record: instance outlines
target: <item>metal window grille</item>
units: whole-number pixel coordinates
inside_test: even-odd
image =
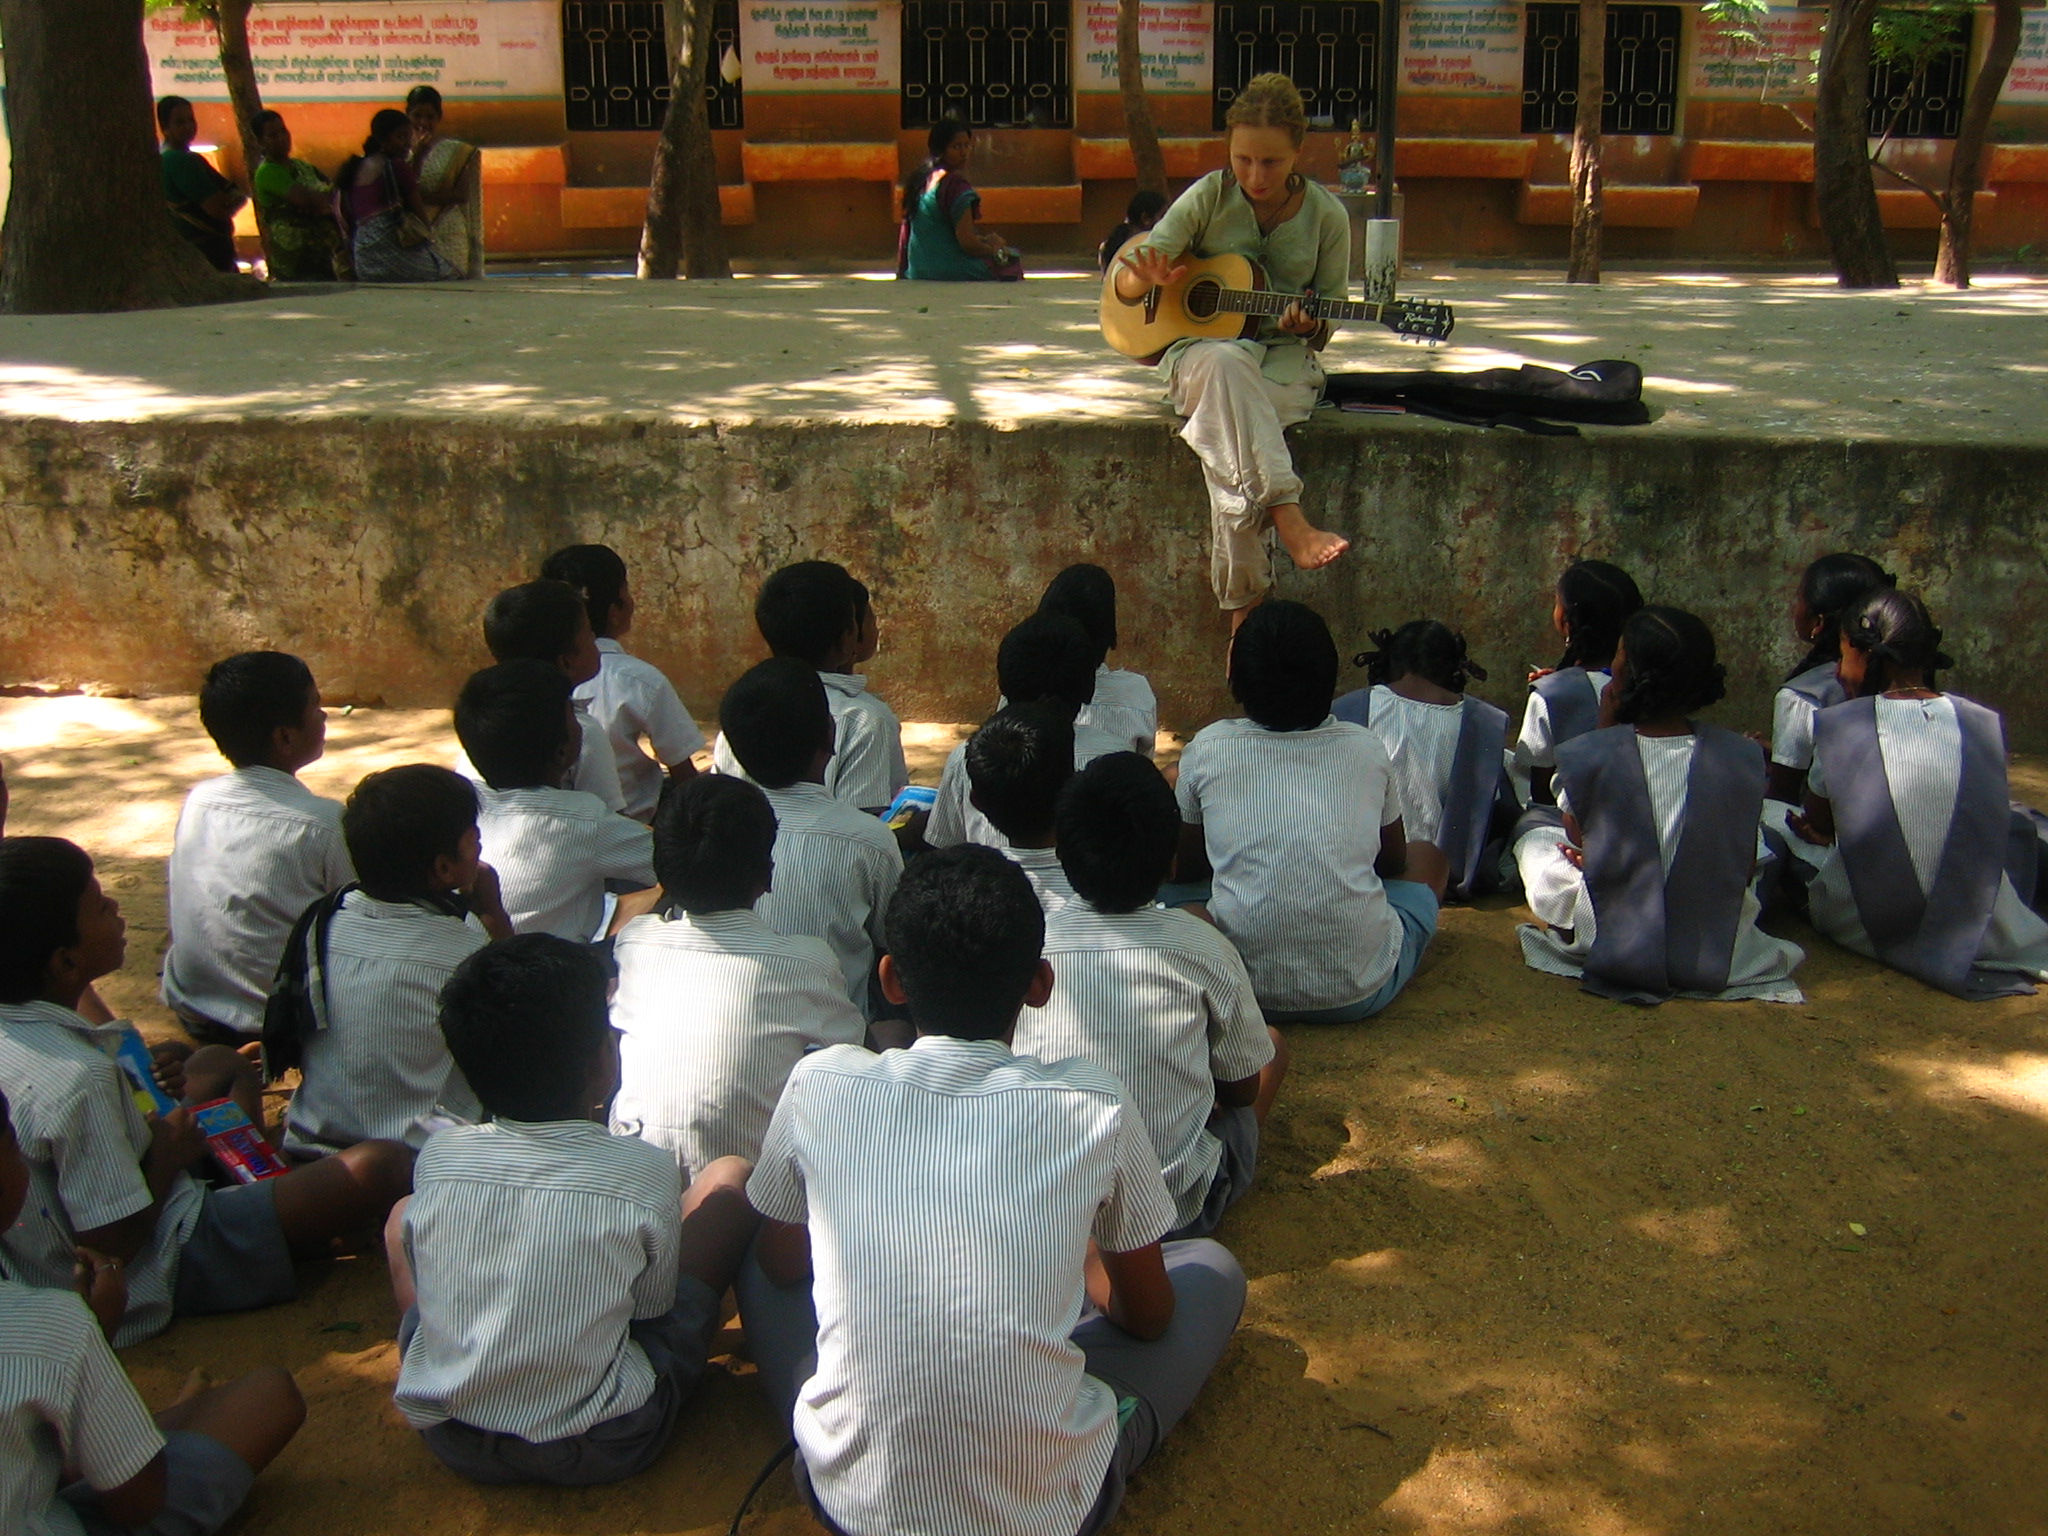
[[[1380,0],[1299,0],[1283,4],[1223,0],[1217,6],[1214,27],[1213,123],[1221,131],[1230,106],[1242,86],[1258,73],[1284,73],[1300,88],[1312,127],[1344,129],[1356,118],[1365,130],[1375,130],[1378,38],[1380,22]]]
[[[1607,10],[1602,108],[1602,133],[1668,135],[1675,131],[1682,8],[1665,5],[1610,5]],[[1572,132],[1576,112],[1579,59],[1578,7],[1572,4],[1530,4],[1527,8],[1522,132]]]
[[[1889,133],[1895,138],[1954,139],[1958,134],[1968,85],[1973,16],[1965,12],[1955,16],[1950,36],[1917,78],[1911,65],[1873,58],[1870,65],[1868,131],[1874,139]]]
[[[1069,128],[1072,123],[1072,92],[1069,69],[1071,0],[905,0],[902,9],[902,126],[913,129],[928,128],[947,116],[976,128]]]
[[[663,0],[563,0],[562,27],[567,123],[571,131],[659,131],[671,95]],[[712,128],[741,128],[745,120],[740,82],[726,83],[718,64],[738,43],[738,0],[716,0],[706,94]]]

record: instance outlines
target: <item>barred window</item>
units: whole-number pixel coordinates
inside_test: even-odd
[[[1213,124],[1220,131],[1239,90],[1255,75],[1274,71],[1288,76],[1301,91],[1312,128],[1346,129],[1355,118],[1366,131],[1376,129],[1376,91],[1380,14],[1379,0],[1294,0],[1290,3],[1258,3],[1254,0],[1223,0],[1217,5],[1214,28]]]
[[[1072,124],[1072,93],[1069,64],[1071,0],[905,0],[902,9],[902,127],[923,130],[950,116],[973,128],[1069,128]]]
[[[1665,5],[1611,5],[1607,8],[1602,113],[1602,133],[1668,135],[1675,131],[1678,97],[1678,69],[1682,16],[1681,7]],[[1578,6],[1546,3],[1527,6],[1522,132],[1570,133],[1577,113],[1579,56]]]
[[[571,131],[659,131],[671,95],[663,0],[563,0],[562,27],[567,125]],[[738,0],[714,0],[713,41],[707,65],[706,99],[712,128],[740,128],[744,123],[742,84],[725,82],[718,64],[738,42]]]
[[[1935,44],[1923,65],[1916,67],[1915,61],[1873,58],[1870,65],[1868,130],[1871,137],[1954,139],[1958,134],[1968,86],[1973,17],[1966,12],[1952,16],[1946,37]]]

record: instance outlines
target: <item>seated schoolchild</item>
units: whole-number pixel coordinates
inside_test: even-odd
[[[1896,578],[1866,556],[1842,551],[1820,557],[1805,569],[1791,605],[1793,633],[1808,648],[1775,695],[1770,767],[1770,797],[1797,806],[1802,803],[1806,774],[1811,765],[1814,715],[1848,698],[1837,676],[1842,620],[1875,591],[1896,587]]]
[[[763,789],[775,820],[772,887],[753,910],[776,933],[817,937],[829,945],[841,967],[846,995],[865,1013],[887,903],[902,873],[903,860],[895,838],[879,819],[830,794],[824,786],[836,736],[826,690],[815,668],[794,658],[771,658],[748,671],[729,688],[720,705],[721,735],[745,769],[747,778]]]
[[[1940,650],[1942,635],[1918,599],[1893,589],[1869,595],[1842,623],[1839,674],[1849,700],[1816,713],[1804,813],[1789,818],[1788,851],[1816,869],[1808,893],[1808,918],[1828,938],[1945,991],[1970,999],[2029,993],[2048,975],[2048,925],[2021,898],[2007,869],[2011,820],[2003,719],[1997,712],[1937,688],[1936,672],[1953,664]]]
[[[1462,901],[1498,885],[1499,852],[1516,808],[1506,794],[1505,751],[1509,721],[1505,712],[1464,692],[1468,677],[1484,681],[1487,673],[1467,656],[1464,637],[1436,621],[1420,620],[1372,635],[1377,649],[1354,658],[1367,672],[1369,687],[1342,695],[1331,707],[1335,718],[1369,727],[1388,750],[1407,836],[1434,843],[1444,854],[1452,872],[1447,896]],[[1503,841],[1492,837],[1496,806],[1503,808]]]
[[[849,998],[840,964],[822,938],[778,933],[754,911],[776,868],[777,824],[762,789],[729,775],[707,775],[670,790],[656,816],[655,865],[669,910],[640,916],[620,929],[614,952],[619,973],[612,1018],[619,1037],[621,1083],[613,1111],[613,1129],[665,1148],[685,1170],[703,1169],[724,1156],[754,1157],[790,1070],[804,1053],[828,1044],[860,1042],[865,1032],[863,1013]]]
[[[1253,610],[1233,638],[1228,684],[1247,717],[1213,723],[1194,736],[1181,760],[1177,792],[1183,823],[1177,880],[1213,879],[1210,915],[1242,955],[1268,1022],[1352,1022],[1388,1007],[1412,977],[1433,934],[1448,869],[1435,845],[1407,839],[1387,751],[1374,733],[1329,714],[1338,666],[1335,644],[1321,616],[1296,602],[1270,601]]]
[[[294,1156],[320,1156],[373,1137],[395,1140],[417,1149],[441,1123],[478,1119],[478,1107],[450,1057],[438,1023],[439,994],[459,963],[491,940],[513,932],[498,893],[495,872],[481,861],[477,790],[469,780],[443,767],[416,763],[371,774],[356,787],[343,810],[343,830],[360,883],[315,906],[295,930],[265,1033],[266,1069],[273,1079],[295,1065],[303,1076],[286,1112],[283,1147]]]
[[[1034,614],[1014,627],[999,645],[997,663],[998,683],[1004,706],[1046,703],[1073,722],[1093,696],[1099,654],[1078,622],[1065,616]],[[965,743],[948,755],[924,839],[934,848],[972,842],[1000,848],[1007,840],[971,803]],[[1129,750],[1129,742],[1095,726],[1074,725],[1074,768],[1078,768],[1109,752]]]
[[[919,1035],[909,1049],[880,1054],[842,1045],[805,1057],[792,1074],[747,1191],[765,1225],[738,1284],[749,1350],[778,1412],[793,1417],[799,1485],[830,1529],[856,1536],[967,1530],[994,1536],[1095,1532],[1114,1515],[1127,1480],[1181,1418],[1220,1357],[1242,1309],[1246,1281],[1228,1251],[1207,1240],[1160,1245],[1175,1215],[1141,1119],[1110,1072],[1090,1062],[1014,1055],[1009,1042],[1021,1009],[1045,1004],[1055,980],[1039,954],[1044,918],[1023,873],[991,849],[969,846],[931,852],[912,862],[890,908],[882,987],[907,1008]]]
[[[692,755],[706,744],[702,733],[667,676],[652,664],[625,651],[622,642],[637,612],[624,562],[609,546],[595,544],[570,546],[549,556],[542,566],[542,578],[566,582],[582,596],[601,660],[598,675],[577,685],[574,695],[590,723],[605,733],[615,761],[626,813],[637,820],[650,823],[664,782],[694,775]]]
[[[154,1536],[211,1536],[236,1513],[257,1476],[289,1442],[304,1421],[305,1404],[288,1371],[270,1366],[184,1398],[152,1417],[108,1344],[127,1311],[127,1277],[121,1263],[105,1254],[80,1252],[78,1287],[44,1288],[0,1279],[0,1529],[37,1535],[128,1532]],[[16,1225],[33,1179],[11,1124],[7,1097],[0,1093],[0,1230]]]
[[[496,662],[535,661],[558,667],[569,679],[573,689],[583,689],[600,675],[602,658],[587,608],[577,589],[559,580],[537,580],[500,592],[487,607],[482,624],[486,645]],[[570,787],[596,796],[609,811],[622,812],[627,808],[619,770],[606,728],[590,718],[590,704],[579,698],[574,706],[582,728]]]
[[[1643,607],[1625,621],[1602,709],[1602,727],[1560,745],[1557,752],[1558,811],[1531,811],[1513,845],[1530,907],[1541,923],[1520,929],[1524,958],[1537,970],[1583,980],[1585,990],[1621,1001],[1654,1004],[1674,996],[1800,1002],[1803,996],[1791,978],[1804,952],[1758,928],[1759,902],[1753,890],[1766,777],[1763,751],[1753,740],[1691,718],[1725,693],[1713,638],[1703,621],[1676,608]]]
[[[251,652],[228,658],[210,669],[198,699],[201,722],[234,772],[195,785],[181,810],[168,867],[169,944],[162,970],[162,997],[195,1039],[237,1045],[256,1039],[261,1029],[266,998],[293,925],[308,906],[353,879],[340,827],[340,805],[305,788],[295,775],[324,755],[325,716],[313,675],[299,658],[275,652]]]
[[[279,1177],[218,1189],[205,1188],[188,1172],[209,1155],[190,1107],[230,1096],[261,1125],[260,1087],[255,1066],[224,1046],[207,1046],[178,1060],[165,1090],[185,1102],[163,1117],[145,1120],[114,1053],[124,1026],[91,1026],[75,1010],[91,982],[122,967],[126,928],[117,902],[101,890],[86,852],[61,838],[11,837],[0,841],[0,1079],[12,1097],[14,1127],[28,1168],[32,1217],[0,1231],[0,1261],[11,1278],[31,1286],[67,1288],[80,1247],[123,1263],[130,1295],[115,1341],[121,1348],[154,1337],[176,1316],[249,1310],[295,1297],[294,1260],[327,1257],[334,1239],[372,1231],[409,1185],[412,1153],[391,1141],[368,1141]]]
[[[1639,589],[1627,571],[1604,561],[1577,559],[1564,571],[1555,588],[1552,623],[1566,645],[1556,667],[1530,673],[1531,692],[1513,754],[1518,796],[1527,804],[1554,804],[1550,786],[1558,744],[1597,728],[1601,694],[1607,682],[1622,623],[1644,604]]]
[[[546,932],[577,941],[595,941],[606,920],[607,881],[638,891],[654,885],[650,828],[606,807],[596,795],[563,786],[577,760],[582,724],[572,705],[569,679],[557,666],[518,660],[472,674],[455,703],[454,724],[464,752],[481,777],[479,827],[482,857],[497,872],[502,903],[517,933]]]
[[[476,1482],[587,1485],[617,1481],[642,1471],[666,1449],[720,1324],[721,1300],[756,1228],[743,1191],[748,1166],[735,1158],[705,1166],[685,1190],[673,1157],[635,1138],[610,1134],[603,1126],[618,1082],[618,1053],[607,1013],[607,970],[591,949],[544,934],[526,934],[478,951],[458,969],[442,999],[442,1024],[450,1051],[491,1121],[439,1131],[419,1154],[416,1194],[393,1213],[385,1234],[394,1295],[402,1314],[396,1406],[430,1451],[452,1470]]]
[[[1067,567],[1052,579],[1041,598],[1037,613],[1075,619],[1101,654],[1096,665],[1095,693],[1076,718],[1076,726],[1091,726],[1129,743],[1130,748],[1148,757],[1155,755],[1159,708],[1150,682],[1139,672],[1109,667],[1106,656],[1118,648],[1117,591],[1112,575],[1099,565],[1083,563]]]
[[[1020,1015],[1014,1049],[1049,1061],[1080,1056],[1114,1071],[1144,1122],[1176,1210],[1174,1236],[1207,1236],[1254,1181],[1260,1130],[1286,1072],[1286,1049],[1278,1032],[1265,1025],[1243,962],[1218,929],[1189,912],[1156,906],[1155,897],[1174,861],[1181,826],[1173,791],[1153,764],[1133,753],[1101,757],[1073,777],[1058,802],[1058,850],[1077,896],[1048,914],[1044,956],[1057,978],[1047,1006]]]
[[[835,743],[824,786],[838,799],[874,814],[886,810],[909,781],[899,721],[888,705],[868,688],[868,680],[856,670],[879,652],[879,627],[868,588],[839,565],[825,561],[803,561],[777,570],[765,581],[754,606],[757,625],[774,658],[794,658],[816,669],[825,687],[835,724]],[[714,744],[714,763],[720,772],[745,776],[741,763],[723,741]]]
[[[1048,916],[1074,895],[1056,848],[1056,817],[1060,793],[1074,773],[1073,727],[1061,709],[1042,703],[1008,706],[985,722],[964,746],[970,805],[1005,839],[1001,851],[1024,870]]]

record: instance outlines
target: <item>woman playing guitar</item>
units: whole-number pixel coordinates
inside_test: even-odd
[[[1329,340],[1329,327],[1292,304],[1254,340],[1180,340],[1159,361],[1175,411],[1187,419],[1181,435],[1201,459],[1212,511],[1212,586],[1235,627],[1272,589],[1272,571],[1263,536],[1269,522],[1297,567],[1317,570],[1348,551],[1349,540],[1309,524],[1299,504],[1301,485],[1282,432],[1311,415],[1325,380],[1318,354]],[[1287,76],[1267,73],[1246,83],[1225,119],[1229,170],[1211,173],[1189,187],[1154,227],[1146,243],[1124,258],[1114,282],[1119,299],[1137,304],[1152,287],[1174,283],[1184,272],[1181,255],[1240,254],[1260,264],[1272,290],[1343,298],[1349,273],[1350,235],[1347,213],[1335,196],[1297,173],[1295,166],[1307,127],[1302,97]]]

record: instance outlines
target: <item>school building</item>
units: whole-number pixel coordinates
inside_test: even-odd
[[[1120,215],[1134,183],[1115,71],[1116,0],[717,0],[715,70],[708,92],[731,248],[742,258],[893,260],[897,180],[920,160],[927,130],[942,114],[960,117],[978,133],[970,175],[984,195],[984,220],[1034,255],[1087,253]],[[448,99],[448,131],[481,146],[488,250],[503,257],[629,252],[636,244],[668,83],[661,0],[357,0],[353,3],[258,3],[249,24],[266,103],[286,113],[302,156],[329,170],[360,143],[372,111],[429,82]],[[1609,4],[1606,40],[1607,251],[1615,257],[1761,258],[1823,255],[1812,190],[1813,67],[1825,6],[1776,7],[1747,35],[1702,16],[1698,4]],[[1580,46],[1575,3],[1408,0],[1401,14],[1396,167],[1411,257],[1561,257],[1571,212],[1566,169]],[[1170,175],[1186,180],[1223,164],[1222,121],[1237,87],[1256,72],[1280,69],[1302,86],[1313,122],[1305,169],[1332,184],[1354,121],[1369,144],[1378,119],[1382,0],[1161,0],[1143,5],[1142,52]],[[1977,226],[1980,252],[2027,255],[2048,248],[2048,11],[2035,9],[1996,114]],[[1889,165],[1939,184],[1990,22],[1982,11],[1955,15],[1950,43],[1918,77],[1879,64],[1872,68],[1872,127]],[[157,92],[192,96],[226,163],[239,158],[211,33],[172,10],[149,16],[147,40]],[[1930,200],[1906,183],[1881,177],[1879,197],[1902,257],[1931,256],[1937,215]]]

